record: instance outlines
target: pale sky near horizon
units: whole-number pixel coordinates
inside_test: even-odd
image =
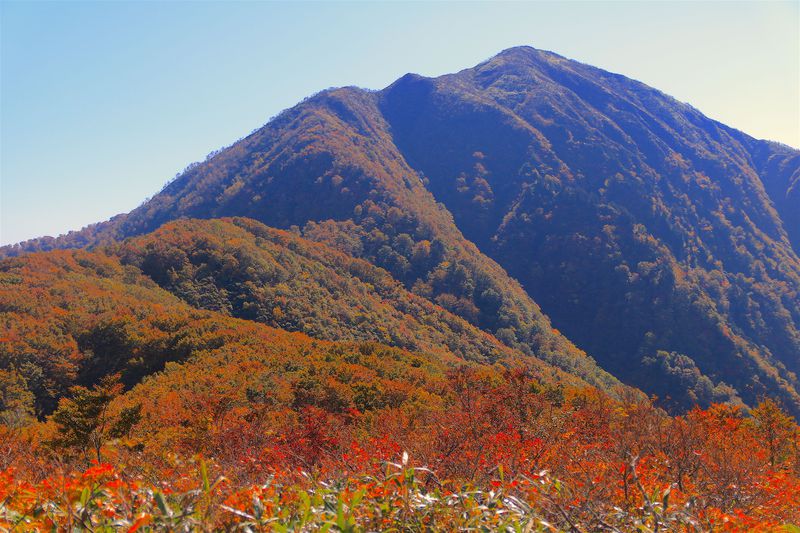
[[[754,136],[800,147],[800,1],[700,2],[476,2],[315,3],[297,2],[12,2],[0,1],[0,245],[44,235],[58,235],[133,209],[187,165],[251,132],[283,109],[326,87],[348,85],[380,89],[407,72],[436,76],[475,65],[507,47],[526,44],[638,79],[698,108],[708,116]]]

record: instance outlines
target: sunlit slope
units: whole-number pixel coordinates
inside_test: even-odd
[[[93,385],[106,375],[118,373],[129,387],[163,368],[167,362],[185,362],[198,354],[223,348],[246,365],[254,346],[277,345],[295,338],[313,344],[311,337],[270,327],[255,320],[294,330],[307,330],[318,339],[346,339],[383,342],[412,349],[441,369],[470,363],[526,368],[544,382],[586,386],[585,382],[533,358],[523,356],[459,318],[406,291],[381,270],[318,245],[245,219],[234,221],[263,236],[258,237],[230,221],[183,221],[158,233],[160,248],[147,247],[146,237],[124,246],[125,261],[132,260],[134,246],[142,245],[142,267],[146,271],[158,254],[169,250],[173,259],[181,250],[166,237],[202,240],[206,246],[192,246],[194,257],[215,255],[230,267],[235,261],[251,263],[238,271],[239,281],[231,281],[232,269],[213,269],[221,283],[226,280],[231,293],[208,278],[187,275],[187,270],[158,270],[174,277],[185,276],[181,281],[167,287],[189,300],[195,287],[203,287],[200,304],[219,310],[197,309],[160,287],[133,264],[121,264],[118,257],[76,249],[36,253],[0,261],[0,370],[9,374],[34,396],[37,413],[48,414],[73,384]],[[229,316],[240,308],[265,311],[246,320]],[[303,357],[302,351],[281,352],[284,358]],[[213,243],[222,237],[229,248],[213,249]],[[229,302],[231,307],[209,303]]]

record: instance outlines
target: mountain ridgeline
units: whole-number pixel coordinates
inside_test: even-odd
[[[540,370],[555,376],[563,372],[608,391],[619,387],[619,380],[660,398],[664,406],[677,410],[722,401],[756,403],[763,396],[775,396],[797,415],[800,406],[800,151],[753,138],[703,116],[699,111],[639,82],[530,47],[512,48],[475,67],[434,79],[408,74],[380,92],[349,88],[326,90],[286,111],[252,134],[189,169],[134,211],[59,238],[42,238],[2,250],[7,255],[58,248],[95,247],[193,306],[333,340],[375,340],[396,346],[490,363],[511,356],[543,361]],[[242,217],[213,223],[186,221],[158,228],[180,218],[210,219]],[[362,322],[372,316],[386,325]],[[341,280],[331,273],[348,271]]]

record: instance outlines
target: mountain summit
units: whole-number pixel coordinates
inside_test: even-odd
[[[377,93],[355,88],[332,89],[310,97],[250,135],[193,166],[135,211],[57,239],[40,239],[4,249],[5,255],[50,248],[92,246],[151,232],[172,219],[240,216],[294,231],[386,269],[408,289],[489,332],[510,347],[541,358],[603,388],[615,388],[618,379],[660,397],[666,406],[677,409],[740,398],[751,405],[766,393],[780,398],[798,414],[800,403],[800,151],[757,139],[705,117],[697,110],[639,82],[530,47],[510,48],[473,68],[436,78],[408,74]]]

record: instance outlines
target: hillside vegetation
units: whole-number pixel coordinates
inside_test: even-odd
[[[115,256],[79,250],[39,253],[2,261],[2,305],[5,331],[0,376],[0,527],[27,529],[80,529],[215,530],[237,527],[266,531],[302,528],[352,530],[473,527],[539,530],[579,528],[653,531],[674,528],[693,530],[769,528],[799,519],[800,428],[770,400],[747,413],[737,406],[719,405],[672,418],[635,391],[619,389],[617,399],[577,381],[557,381],[524,363],[525,357],[490,366],[435,353],[411,352],[369,341],[331,342],[190,306],[156,285],[133,265],[122,265]],[[245,220],[229,221],[183,221],[166,227],[159,242],[171,250],[176,237],[200,238],[199,227],[209,227],[205,257],[213,250],[214,229],[230,237],[241,225],[303,251],[301,238]],[[145,238],[122,244],[127,254],[149,249]],[[230,240],[238,261],[243,260],[241,243]],[[325,248],[308,242],[307,255]]]
[[[800,522],[800,410],[800,151],[740,133],[639,82],[529,47],[506,50],[473,68],[432,79],[408,73],[384,90],[333,89],[311,96],[239,141],[187,169],[136,210],[58,238],[46,237],[0,249],[0,530],[67,531],[439,531],[796,531]]]
[[[440,369],[471,361],[525,367],[550,383],[587,384],[542,362],[526,357],[431,303],[406,292],[382,270],[291,235],[248,220],[234,221],[260,234],[257,242],[254,234],[227,221],[184,221],[163,228],[151,242],[145,238],[122,244],[119,250],[128,261],[136,258],[143,270],[104,253],[77,250],[40,253],[0,261],[0,305],[4,335],[0,344],[0,372],[15,383],[19,397],[31,397],[30,414],[49,414],[72,385],[92,386],[108,375],[119,374],[124,384],[132,386],[170,362],[183,361],[209,349],[223,349],[245,360],[255,355],[244,349],[268,333],[283,343],[294,337],[284,330],[307,331],[318,339],[378,341],[415,350],[426,358],[437,361]],[[173,281],[155,278],[197,307],[193,307],[160,288],[144,273],[163,272]],[[197,268],[181,252],[180,243],[186,244]],[[311,364],[304,354],[291,352],[301,365]],[[204,277],[202,268],[215,273],[216,278]],[[283,331],[264,326],[255,321],[283,327]],[[232,313],[252,320],[231,318]],[[163,262],[168,258],[176,262],[171,266]]]
[[[296,228],[308,239],[321,241],[385,269],[408,289],[497,337],[507,346],[549,362],[600,387],[614,387],[610,374],[661,398],[664,405],[677,410],[740,398],[753,405],[762,395],[776,395],[796,413],[800,408],[797,375],[800,366],[800,262],[797,251],[800,204],[797,197],[800,160],[797,150],[754,139],[707,118],[694,109],[636,81],[529,47],[510,49],[471,69],[434,79],[409,74],[378,93],[352,88],[328,90],[305,100],[244,139],[193,166],[135,211],[60,239],[31,242],[5,252],[102,243],[155,230],[166,221],[182,217],[245,216],[282,229]]]
[[[250,219],[183,220],[166,224],[153,233],[129,240],[108,250],[120,256],[123,264],[134,265],[161,286],[193,306],[263,323],[290,331],[302,331],[316,338],[331,340],[370,340],[411,350],[436,354],[448,361],[457,358],[486,363],[515,359],[567,380],[569,376],[536,359],[525,357],[456,315],[422,297],[409,292],[386,271],[324,245],[304,239],[293,233],[270,228]]]

